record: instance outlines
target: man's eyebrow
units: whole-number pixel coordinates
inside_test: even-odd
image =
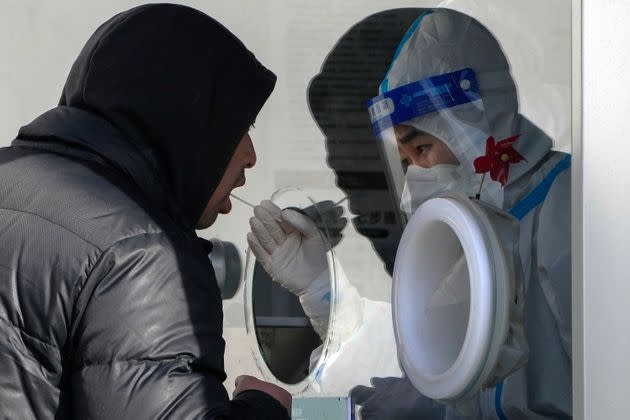
[[[419,136],[429,135],[427,133],[421,130],[414,128],[412,128],[400,138],[399,137],[399,142],[404,145],[408,143],[416,137]]]

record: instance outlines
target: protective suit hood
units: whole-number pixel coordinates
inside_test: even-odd
[[[193,229],[207,202],[220,181],[234,150],[274,88],[276,77],[258,61],[236,37],[214,19],[192,8],[167,4],[155,4],[137,7],[117,15],[101,25],[88,41],[72,67],[59,102],[60,107],[78,108],[106,120],[115,127],[152,170],[166,197],[150,197],[155,202],[165,202],[172,217],[186,229]],[[21,139],[44,134],[36,123],[21,129]],[[156,194],[151,192],[144,188],[146,194]]]
[[[481,23],[471,17],[449,9],[435,9],[420,16],[411,27],[401,42],[385,78],[379,87],[381,94],[401,86],[420,80],[469,68],[474,71],[483,105],[481,109],[477,103],[467,103],[412,119],[407,123],[444,141],[474,180],[474,184],[479,185],[479,175],[474,174],[473,160],[485,154],[487,137],[492,136],[498,141],[516,135],[520,135],[514,147],[526,160],[510,166],[507,188],[535,166],[551,149],[552,142],[518,113],[517,90],[511,75],[509,64],[496,39]],[[492,198],[490,202],[503,208],[503,192],[499,183],[485,181],[483,196]]]

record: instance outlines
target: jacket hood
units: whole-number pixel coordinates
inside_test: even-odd
[[[209,16],[189,7],[167,4],[153,4],[137,7],[117,15],[98,28],[84,47],[71,69],[59,103],[61,107],[77,108],[104,119],[118,130],[123,140],[156,172],[155,176],[167,196],[168,212],[187,229],[193,229],[206,204],[219,182],[241,138],[247,131],[274,88],[276,76],[259,63],[251,52],[228,30]],[[20,131],[20,138],[27,137],[34,128],[27,126]],[[160,197],[150,197],[156,202],[164,202]],[[107,146],[100,146],[101,151],[107,155]],[[160,189],[154,189],[144,193],[153,194]]]

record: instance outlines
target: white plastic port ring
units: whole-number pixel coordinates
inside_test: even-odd
[[[479,389],[497,363],[500,348],[507,338],[510,304],[513,295],[512,268],[507,262],[495,222],[497,215],[486,206],[466,197],[446,196],[428,200],[419,207],[407,224],[398,249],[394,272],[392,306],[396,339],[402,365],[410,380],[421,393],[433,399],[450,400],[459,398]]]

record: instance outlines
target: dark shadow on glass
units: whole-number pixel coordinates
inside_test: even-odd
[[[335,172],[338,187],[347,195],[350,210],[355,216],[352,221],[358,232],[370,240],[374,249],[382,260],[388,272],[392,273],[396,251],[402,234],[402,225],[398,219],[397,205],[389,193],[385,169],[372,129],[367,107],[367,101],[378,94],[378,87],[387,71],[399,43],[407,30],[424,10],[419,8],[402,8],[381,12],[370,16],[355,25],[344,34],[333,48],[322,65],[320,73],[313,78],[308,89],[308,100],[312,115],[325,137],[328,164]]]

